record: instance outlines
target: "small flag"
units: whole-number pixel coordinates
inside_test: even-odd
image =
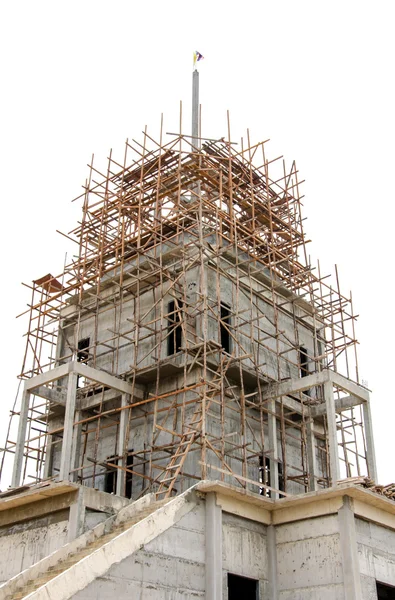
[[[204,56],[200,53],[197,51],[195,51],[194,54],[194,67],[196,66],[196,62],[198,62],[203,59],[204,59]]]

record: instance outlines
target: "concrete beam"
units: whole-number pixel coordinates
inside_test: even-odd
[[[70,362],[71,368],[74,372],[86,378],[102,385],[119,391],[128,394],[133,394],[133,386],[117,377],[84,364],[76,361]]]
[[[61,378],[69,374],[70,370],[70,365],[73,363],[65,363],[46,372],[31,378],[25,381],[25,390],[31,391],[38,387],[46,384]]]
[[[280,383],[274,384],[269,386],[266,392],[262,394],[262,399],[263,401],[271,399],[275,399],[279,397],[304,391],[318,385],[322,385],[329,380],[329,370],[325,370],[302,378],[291,379]]]
[[[359,398],[357,398],[350,395],[339,399],[335,399],[335,409],[336,413],[340,413],[353,407],[361,404],[364,402]],[[326,407],[325,403],[320,405],[311,407],[310,415],[314,418],[325,415],[326,413]]]
[[[270,385],[267,390],[262,396],[263,401],[302,392],[316,386],[322,385],[329,382],[364,402],[369,401],[369,392],[356,383],[333,371],[326,369],[322,371],[300,378],[292,379],[276,384]]]
[[[362,400],[364,402],[369,401],[369,394],[368,390],[362,387],[358,384],[348,379],[342,375],[333,371],[328,371],[330,375],[330,379],[333,383],[335,385],[344,391],[348,392],[351,395]]]
[[[206,518],[205,524],[206,538],[206,570],[205,575],[206,585],[205,596],[206,600],[222,600],[222,541],[222,508],[216,504],[216,494],[211,492],[206,494],[206,506],[205,510]]]
[[[110,388],[117,390],[123,393],[133,394],[133,387],[128,383],[116,377],[105,372],[76,361],[71,361],[25,381],[25,390],[30,391],[41,386],[66,376],[72,372]]]
[[[56,404],[64,406],[66,405],[66,395],[58,392],[55,390],[48,388],[44,386],[39,386],[38,388],[34,388],[33,394]]]

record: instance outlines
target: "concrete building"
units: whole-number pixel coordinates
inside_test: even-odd
[[[82,220],[72,235],[78,246],[78,254],[59,276],[46,275],[33,283],[26,351],[22,370],[23,388],[19,410],[14,413],[3,462],[13,461],[12,486],[0,495],[1,579],[0,598],[43,600],[118,598],[160,599],[216,599],[347,600],[395,598],[395,502],[378,493],[368,390],[359,382],[352,303],[339,289],[337,273],[334,285],[308,262],[296,164],[287,171],[281,162],[267,160],[265,142],[241,150],[229,141],[199,138],[195,118],[192,137],[180,133],[164,144],[145,135],[142,145],[127,143],[123,160],[110,157],[106,174],[101,177],[93,163],[82,197]]]

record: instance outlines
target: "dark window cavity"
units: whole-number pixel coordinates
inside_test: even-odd
[[[228,573],[227,583],[228,587],[228,600],[259,600],[259,581],[251,578],[244,577],[230,573]]]
[[[126,480],[125,493],[125,497],[130,498],[132,497],[132,482],[133,474],[128,472],[126,472]],[[133,470],[134,458],[133,454],[129,454],[134,451],[129,449],[129,453],[126,460],[126,468],[129,469]]]
[[[225,303],[221,302],[220,309],[220,341],[221,345],[225,352],[230,353],[231,342],[230,329],[231,325],[230,306]]]
[[[376,582],[377,596],[378,600],[395,600],[395,587],[391,586],[378,582]]]
[[[271,471],[270,464],[270,457],[262,455],[259,458],[259,482],[266,486],[273,487],[277,487],[274,485],[272,485]],[[285,491],[285,486],[283,470],[283,463],[278,460],[278,491]],[[271,497],[271,491],[266,489],[262,487],[259,492],[262,496]]]
[[[168,305],[168,353],[167,351],[168,356],[174,355],[176,353],[181,349],[182,343],[182,327],[181,323],[180,312],[182,308],[182,302],[178,299],[177,304],[173,299]],[[178,306],[179,310],[176,310]]]
[[[303,347],[300,347],[299,351],[300,371],[300,375],[302,378],[307,376],[309,375],[308,360],[308,356],[307,349]]]
[[[89,358],[89,356],[90,338],[88,337],[78,341],[78,345],[77,360],[79,362],[87,363]]]
[[[114,494],[116,493],[117,473],[117,468],[110,464],[117,464],[117,460],[118,460],[116,456],[112,456],[107,458],[107,463],[111,463],[107,465],[107,471],[105,477],[105,492]]]

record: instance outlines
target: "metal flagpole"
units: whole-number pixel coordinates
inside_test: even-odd
[[[199,133],[199,71],[195,68],[193,72],[192,98],[192,144],[195,150],[199,150],[200,146]]]

